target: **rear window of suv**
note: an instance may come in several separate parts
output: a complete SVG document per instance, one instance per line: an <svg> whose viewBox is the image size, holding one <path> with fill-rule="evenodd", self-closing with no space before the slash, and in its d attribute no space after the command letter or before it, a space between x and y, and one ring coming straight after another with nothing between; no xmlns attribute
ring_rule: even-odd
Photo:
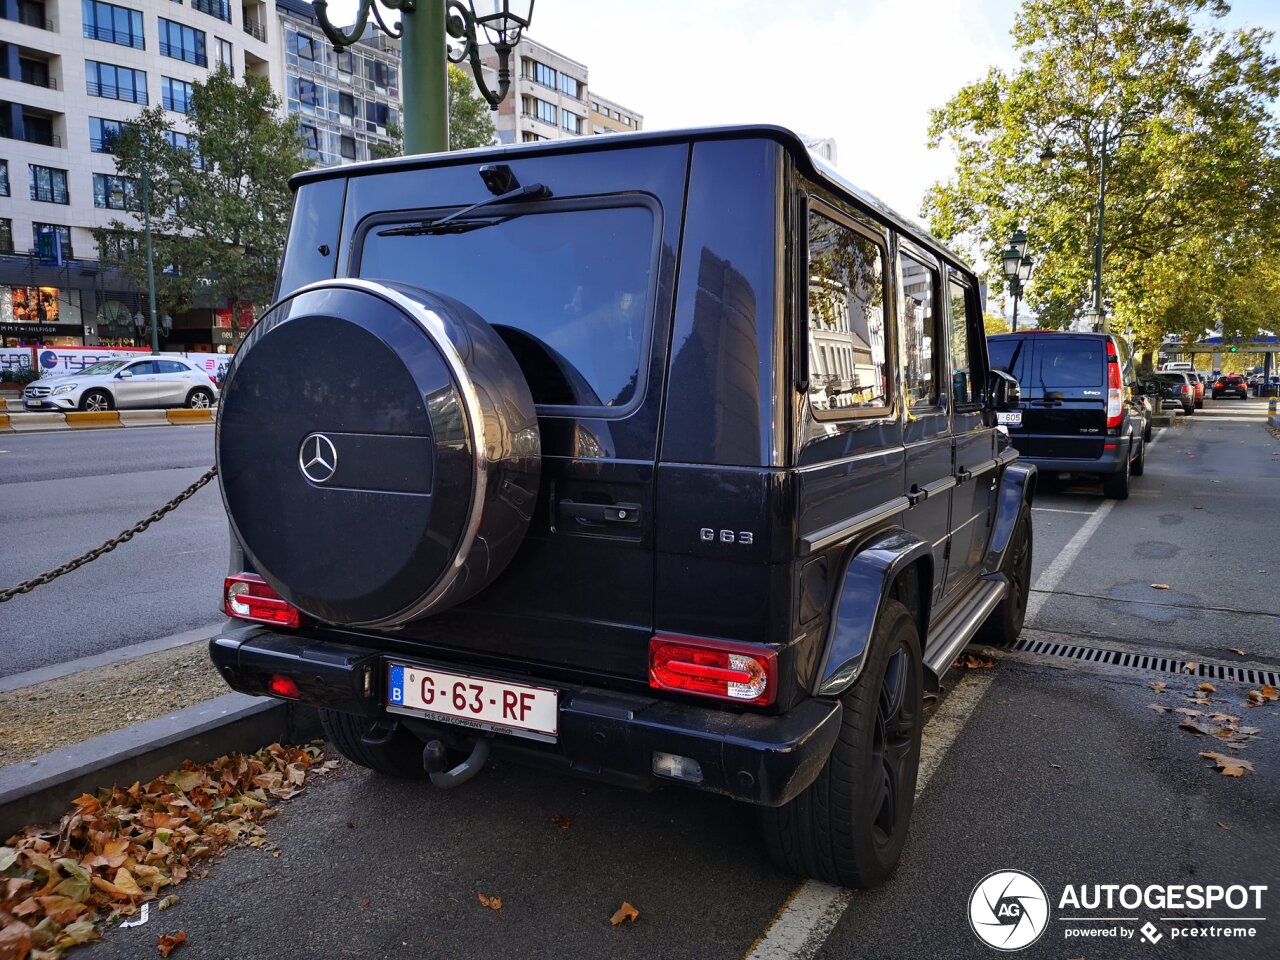
<svg viewBox="0 0 1280 960"><path fill-rule="evenodd" d="M1090 338L1082 339L1059 337L1047 337L1037 341L1036 362L1038 369L1038 385L1046 388L1079 387L1096 387L1105 383L1105 345L1103 340Z"/></svg>
<svg viewBox="0 0 1280 960"><path fill-rule="evenodd" d="M655 252L655 214L647 205L576 207L540 205L536 208L500 207L475 211L472 227L459 232L384 235L384 231L443 218L450 211L421 211L380 219L365 229L359 255L359 276L401 282L453 297L471 308L494 327L514 353L527 379L535 402L541 405L616 408L625 407L641 393L650 322Z"/></svg>

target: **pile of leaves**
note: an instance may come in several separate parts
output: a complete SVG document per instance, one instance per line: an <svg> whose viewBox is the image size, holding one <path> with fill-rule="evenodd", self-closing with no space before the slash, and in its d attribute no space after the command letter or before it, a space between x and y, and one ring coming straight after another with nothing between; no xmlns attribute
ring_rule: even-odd
<svg viewBox="0 0 1280 960"><path fill-rule="evenodd" d="M163 891L186 880L202 861L238 844L262 848L267 842L263 823L278 812L270 804L296 795L303 787L308 771L333 768L337 761L324 762L319 746L285 747L275 743L253 755L231 754L201 765L187 761L182 768L146 783L81 795L55 828L29 827L0 847L0 957L4 960L54 960L71 947L100 938L100 926L133 915L143 903L159 899L161 909L177 899ZM186 938L180 933L167 946L171 949Z"/></svg>
<svg viewBox="0 0 1280 960"><path fill-rule="evenodd" d="M1193 734L1211 738L1232 752L1202 751L1198 756L1212 761L1214 766L1223 776L1238 778L1255 772L1254 764L1236 755L1262 732L1260 727L1243 724L1241 716L1218 710L1201 710L1186 706L1173 707L1154 702L1148 707L1159 714L1173 713L1179 717L1179 727ZM1217 691L1212 683L1202 682L1193 693L1182 694L1187 702L1207 707L1223 701L1212 698ZM1280 691L1268 685L1259 690L1250 690L1243 705L1250 708L1280 700ZM1167 683L1154 682L1148 685L1159 694L1167 693Z"/></svg>

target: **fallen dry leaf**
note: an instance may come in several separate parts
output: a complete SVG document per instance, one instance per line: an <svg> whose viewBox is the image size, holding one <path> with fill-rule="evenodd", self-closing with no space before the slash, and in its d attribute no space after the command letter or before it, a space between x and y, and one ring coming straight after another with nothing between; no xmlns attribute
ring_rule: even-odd
<svg viewBox="0 0 1280 960"><path fill-rule="evenodd" d="M1216 692L1216 688L1212 683L1205 682L1198 685L1198 690L1210 693Z"/></svg>
<svg viewBox="0 0 1280 960"><path fill-rule="evenodd" d="M1212 760L1223 776L1241 778L1246 772L1251 773L1255 772L1253 765L1248 761L1240 758L1213 752L1200 752L1201 757Z"/></svg>
<svg viewBox="0 0 1280 960"><path fill-rule="evenodd" d="M560 815L552 815L550 819L551 823L561 832L567 831L571 826L572 821Z"/></svg>
<svg viewBox="0 0 1280 960"><path fill-rule="evenodd" d="M1211 705L1213 701L1206 697L1200 697L1186 696L1185 698L1188 702L1200 705Z"/></svg>
<svg viewBox="0 0 1280 960"><path fill-rule="evenodd" d="M1219 821L1216 825L1224 830L1229 830L1231 829L1230 825L1224 822Z"/></svg>
<svg viewBox="0 0 1280 960"><path fill-rule="evenodd" d="M1171 708L1161 704L1153 703L1148 705L1148 708L1158 713L1164 713L1171 712Z"/></svg>
<svg viewBox="0 0 1280 960"><path fill-rule="evenodd" d="M1179 727L1202 735L1215 736L1221 732L1221 728L1212 725L1196 719L1188 719L1180 722Z"/></svg>
<svg viewBox="0 0 1280 960"><path fill-rule="evenodd" d="M638 910L628 902L624 901L621 906L613 915L610 921L613 926L618 926L625 922L629 922L634 925L637 921L640 914Z"/></svg>
<svg viewBox="0 0 1280 960"><path fill-rule="evenodd" d="M990 669L996 667L996 661L971 654L966 654L951 665L955 669Z"/></svg>
<svg viewBox="0 0 1280 960"><path fill-rule="evenodd" d="M186 942L186 936L184 931L180 930L175 935L163 935L158 938L157 949L162 957L167 958L179 946Z"/></svg>
<svg viewBox="0 0 1280 960"><path fill-rule="evenodd" d="M1195 673L1198 668L1198 664L1195 662L1187 662L1183 668L1183 672L1190 673Z"/></svg>
<svg viewBox="0 0 1280 960"><path fill-rule="evenodd" d="M1231 652L1232 652L1240 656L1244 656L1248 655L1246 651L1242 649L1238 648L1230 648Z"/></svg>
<svg viewBox="0 0 1280 960"><path fill-rule="evenodd" d="M1195 717L1202 716L1204 712L1186 707L1175 708L1174 712L1176 712L1191 717Z"/></svg>
<svg viewBox="0 0 1280 960"><path fill-rule="evenodd" d="M487 908L497 911L502 908L503 903L500 897L490 897L481 893L477 893L478 900L481 905Z"/></svg>
<svg viewBox="0 0 1280 960"><path fill-rule="evenodd" d="M160 900L157 905L159 910L166 910L173 906L180 901L178 895L168 895Z"/></svg>
<svg viewBox="0 0 1280 960"><path fill-rule="evenodd" d="M1167 686L1166 682L1157 681L1149 683L1149 686L1152 690L1158 693L1163 693L1167 691Z"/></svg>
<svg viewBox="0 0 1280 960"><path fill-rule="evenodd" d="M1150 585L1152 589L1161 590L1169 590L1170 588L1169 584L1161 583L1154 583Z"/></svg>

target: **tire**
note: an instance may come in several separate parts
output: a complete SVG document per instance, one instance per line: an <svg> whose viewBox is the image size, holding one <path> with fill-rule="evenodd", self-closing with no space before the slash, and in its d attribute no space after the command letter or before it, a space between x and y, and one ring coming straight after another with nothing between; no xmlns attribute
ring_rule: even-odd
<svg viewBox="0 0 1280 960"><path fill-rule="evenodd" d="M1144 444L1152 442L1153 428L1150 421L1147 421L1144 427L1143 436Z"/></svg>
<svg viewBox="0 0 1280 960"><path fill-rule="evenodd" d="M1119 473L1103 476L1103 490L1106 497L1118 500L1124 500L1128 498L1130 485L1131 466L1129 458L1125 456L1123 468Z"/></svg>
<svg viewBox="0 0 1280 960"><path fill-rule="evenodd" d="M1001 566L1001 571L1006 577L1009 587L1005 597L979 628L975 639L992 646L1011 646L1017 641L1024 623L1030 587L1033 549L1033 528L1030 507L1025 502L1020 510L1010 542Z"/></svg>
<svg viewBox="0 0 1280 960"><path fill-rule="evenodd" d="M186 407L193 409L207 409L211 407L213 400L213 395L211 391L203 388L198 388L191 391L186 400Z"/></svg>
<svg viewBox="0 0 1280 960"><path fill-rule="evenodd" d="M363 736L375 723L371 719L323 709L319 709L320 719L327 740L349 761L383 775L403 779L421 779L427 776L423 761L423 743L400 725L385 743L371 744L364 741Z"/></svg>
<svg viewBox="0 0 1280 960"><path fill-rule="evenodd" d="M1145 441L1139 444L1138 455L1131 461L1131 474L1136 477L1144 475L1145 469Z"/></svg>
<svg viewBox="0 0 1280 960"><path fill-rule="evenodd" d="M1202 409L1204 405L1203 399L1196 401L1194 405L1195 409Z"/></svg>
<svg viewBox="0 0 1280 960"><path fill-rule="evenodd" d="M79 407L81 411L100 412L113 410L115 406L112 396L105 390L96 389L87 391L80 399Z"/></svg>
<svg viewBox="0 0 1280 960"><path fill-rule="evenodd" d="M761 808L760 815L766 848L776 864L785 871L849 887L872 887L884 881L895 870L905 843L914 800L923 725L923 673L919 637L914 618L900 602L888 600L878 618L863 673L842 698L843 710L837 741L816 779L798 797L778 808Z"/></svg>

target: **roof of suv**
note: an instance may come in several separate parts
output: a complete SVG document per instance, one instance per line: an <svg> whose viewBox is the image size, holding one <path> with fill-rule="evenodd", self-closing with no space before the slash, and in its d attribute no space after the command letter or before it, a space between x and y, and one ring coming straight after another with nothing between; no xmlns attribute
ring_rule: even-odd
<svg viewBox="0 0 1280 960"><path fill-rule="evenodd" d="M316 181L408 169L420 169L453 164L460 160L600 152L621 148L704 141L757 138L773 140L785 148L795 162L806 174L874 211L899 231L947 255L953 262L973 272L968 261L927 232L922 226L899 214L878 198L854 185L811 153L797 134L785 127L763 124L717 126L660 131L642 131L528 143L506 144L450 152L368 161L301 172L289 179L292 190Z"/></svg>

